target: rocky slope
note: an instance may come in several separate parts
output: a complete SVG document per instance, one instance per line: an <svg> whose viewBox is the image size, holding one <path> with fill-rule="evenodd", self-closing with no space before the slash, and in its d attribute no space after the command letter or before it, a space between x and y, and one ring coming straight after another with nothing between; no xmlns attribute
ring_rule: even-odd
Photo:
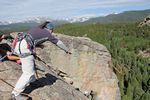
<svg viewBox="0 0 150 100"><path fill-rule="evenodd" d="M54 73L50 71L48 67L47 69L46 66L38 61L39 62L36 62L38 69L43 69L40 71L38 71L38 75L39 79L38 84L41 84L41 86L36 87L32 87L29 85L26 89L24 93L30 94L29 96L33 97L32 98L32 100L87 100L87 98L79 91L75 90L75 88L68 84L64 81L58 78ZM7 61L0 65L1 70L0 71L0 96L1 100L8 100L10 96L10 94L12 90L12 85L13 87L20 76L21 75L21 71L20 66L15 64L14 62Z"/></svg>
<svg viewBox="0 0 150 100"><path fill-rule="evenodd" d="M30 94L32 96L33 100L120 100L120 93L118 85L118 80L116 76L113 72L109 67L109 65L111 62L111 56L105 46L102 45L92 41L88 38L80 37L75 37L67 36L59 34L56 34L58 38L60 38L67 46L71 51L72 55L67 54L62 50L51 43L49 42L45 42L42 46L45 48L37 48L37 55L39 56L40 60L36 60L36 64L38 69L39 83L43 85L42 87L35 88L28 86L25 92ZM7 82L14 86L21 73L21 71L20 66L17 65L13 62L7 61L0 65L1 70L0 71L0 78L5 80ZM1 80L0 81L0 96L3 100L7 100L12 89L9 85Z"/></svg>

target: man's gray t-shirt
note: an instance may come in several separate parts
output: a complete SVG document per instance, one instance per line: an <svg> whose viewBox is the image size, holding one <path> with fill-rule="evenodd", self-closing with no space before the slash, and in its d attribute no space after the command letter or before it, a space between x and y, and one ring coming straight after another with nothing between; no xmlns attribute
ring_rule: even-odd
<svg viewBox="0 0 150 100"><path fill-rule="evenodd" d="M43 29L36 27L38 28L34 28L28 31L28 32L32 37L35 44L36 45L38 45L48 40L49 41L50 41L55 44L57 44L58 40L58 39L53 36L47 29Z"/></svg>

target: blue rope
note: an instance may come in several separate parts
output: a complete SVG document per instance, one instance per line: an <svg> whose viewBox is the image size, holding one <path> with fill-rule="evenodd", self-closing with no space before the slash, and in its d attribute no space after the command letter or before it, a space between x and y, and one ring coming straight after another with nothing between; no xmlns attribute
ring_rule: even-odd
<svg viewBox="0 0 150 100"><path fill-rule="evenodd" d="M1 58L0 59L1 62L3 60L8 56L6 55Z"/></svg>

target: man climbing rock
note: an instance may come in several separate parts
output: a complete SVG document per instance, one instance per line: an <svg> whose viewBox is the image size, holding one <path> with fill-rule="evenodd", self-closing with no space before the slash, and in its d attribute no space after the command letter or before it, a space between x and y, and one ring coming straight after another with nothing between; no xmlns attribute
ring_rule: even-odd
<svg viewBox="0 0 150 100"><path fill-rule="evenodd" d="M67 53L70 54L72 53L68 51L70 50L64 45L62 41L53 36L52 34L54 27L52 23L47 21L48 22L44 22L43 24L38 27L34 28L30 30L26 33L19 33L16 39L14 40L13 45L13 52L19 56L21 60L22 66L22 72L23 72L21 76L15 86L15 87L12 92L12 100L20 100L19 97L21 97L21 94L24 90L27 85L36 81L35 74L35 60L34 62L35 46L36 46L46 41L49 41L53 43L57 46L59 47ZM10 54L8 51L8 55Z"/></svg>

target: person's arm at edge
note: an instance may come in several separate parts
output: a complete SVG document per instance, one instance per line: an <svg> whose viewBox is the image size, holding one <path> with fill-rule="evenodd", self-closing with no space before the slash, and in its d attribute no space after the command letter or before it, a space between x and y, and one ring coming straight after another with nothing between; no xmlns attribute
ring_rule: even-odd
<svg viewBox="0 0 150 100"><path fill-rule="evenodd" d="M50 41L63 50L67 53L70 54L72 54L62 41L55 37L51 34L49 34L48 39L49 37L49 41Z"/></svg>
<svg viewBox="0 0 150 100"><path fill-rule="evenodd" d="M60 48L63 49L66 53L71 54L72 54L69 50L64 44L61 40L57 40L59 41L55 44Z"/></svg>

